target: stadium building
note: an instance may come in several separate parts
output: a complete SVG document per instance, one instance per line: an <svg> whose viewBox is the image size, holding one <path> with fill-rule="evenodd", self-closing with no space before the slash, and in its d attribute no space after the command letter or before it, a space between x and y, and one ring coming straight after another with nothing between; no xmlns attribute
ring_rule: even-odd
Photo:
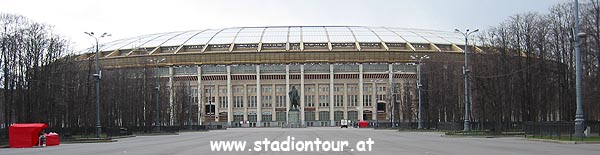
<svg viewBox="0 0 600 155"><path fill-rule="evenodd" d="M242 27L161 33L117 40L99 45L100 63L103 69L139 68L157 65L158 70L155 76L161 76L163 87L160 91L167 91L169 98L160 100L170 106L172 118L177 87L184 83L190 90L192 99L197 111L193 121L197 124L223 124L233 127L245 126L254 127L271 127L284 125L290 105L288 93L292 87L297 88L300 96L300 110L302 123L307 126L338 126L341 119L388 122L392 121L399 122L415 121L416 117L409 120L400 113L408 107L414 112L418 102L417 93L417 61L410 57L416 55L420 56L429 55L430 61L443 60L463 61L464 38L461 34L443 31L386 27L348 26L275 26L273 27ZM81 60L88 60L96 55L92 52L77 56ZM470 51L480 52L479 48L473 47Z"/></svg>

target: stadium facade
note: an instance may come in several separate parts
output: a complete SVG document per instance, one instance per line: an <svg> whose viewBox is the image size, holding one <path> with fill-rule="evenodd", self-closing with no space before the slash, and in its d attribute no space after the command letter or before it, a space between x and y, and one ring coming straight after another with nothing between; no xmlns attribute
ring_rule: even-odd
<svg viewBox="0 0 600 155"><path fill-rule="evenodd" d="M160 76L164 85L162 91L168 92L170 98L161 100L168 103L172 118L177 87L186 84L191 93L190 99L198 106L194 122L198 124L225 124L231 127L245 126L258 127L281 126L285 124L290 106L288 91L293 87L298 89L300 97L300 110L302 123L307 126L338 126L341 119L391 122L390 120L403 122L414 121L417 117L407 118L401 112L407 111L416 112L417 104L417 61L410 58L414 55L427 55L432 58L427 61L450 60L463 61L464 36L456 33L443 31L386 27L346 26L276 26L274 27L243 27L162 33L146 35L113 41L100 45L100 62L103 69L137 68L158 65L158 70L155 76ZM88 60L94 57L94 53L86 53L78 56L79 60ZM155 65L147 60L162 60ZM469 51L482 51L476 47Z"/></svg>

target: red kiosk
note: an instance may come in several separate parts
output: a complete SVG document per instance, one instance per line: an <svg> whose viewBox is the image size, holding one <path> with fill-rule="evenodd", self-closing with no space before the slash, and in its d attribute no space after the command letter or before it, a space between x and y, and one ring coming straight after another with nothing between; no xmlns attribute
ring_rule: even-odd
<svg viewBox="0 0 600 155"><path fill-rule="evenodd" d="M11 148L26 148L35 146L38 142L39 134L43 129L47 128L47 125L43 123L28 123L26 124L14 124L9 127L9 144Z"/></svg>

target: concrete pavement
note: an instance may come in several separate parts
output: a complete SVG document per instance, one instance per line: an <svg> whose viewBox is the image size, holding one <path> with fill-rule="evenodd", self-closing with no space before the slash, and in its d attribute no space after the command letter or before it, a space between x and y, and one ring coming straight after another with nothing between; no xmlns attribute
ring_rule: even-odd
<svg viewBox="0 0 600 155"><path fill-rule="evenodd" d="M348 128L320 127L316 128L297 128L293 129L271 128L230 128L226 130L221 130L206 132L185 132L178 135L146 136L140 136L132 138L119 139L118 142L106 143L92 143L64 144L57 146L42 148L22 148L16 149L10 148L0 149L0 154L22 155L31 154L56 155L128 154L251 154L255 155L260 154L325 154L329 155L340 154L420 154L474 154L497 155L516 154L539 155L549 155L554 154L559 155L572 154L583 155L587 154L594 155L600 154L600 144L560 144L525 140L521 138L510 137L504 138L459 138L441 137L441 133L423 132L401 132L390 130L380 130ZM344 147L344 151L336 152L294 152L252 151L254 141L261 141L266 138L272 140L285 141L288 136L294 137L296 141L314 141L317 137L321 140L332 141L340 140L349 142L349 146ZM221 140L242 141L247 141L246 151L235 152L211 151L210 141L223 141ZM356 148L357 141L367 141L370 137L374 143L370 152L350 151Z"/></svg>

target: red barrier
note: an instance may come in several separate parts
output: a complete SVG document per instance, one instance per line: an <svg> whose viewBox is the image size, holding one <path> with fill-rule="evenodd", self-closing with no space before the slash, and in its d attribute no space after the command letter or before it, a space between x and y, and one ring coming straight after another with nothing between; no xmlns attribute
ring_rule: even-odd
<svg viewBox="0 0 600 155"><path fill-rule="evenodd" d="M368 122L364 121L360 121L359 124L359 128L367 128L368 124Z"/></svg>
<svg viewBox="0 0 600 155"><path fill-rule="evenodd" d="M50 134L46 136L46 146L52 146L59 145L60 143L59 135L57 134Z"/></svg>

